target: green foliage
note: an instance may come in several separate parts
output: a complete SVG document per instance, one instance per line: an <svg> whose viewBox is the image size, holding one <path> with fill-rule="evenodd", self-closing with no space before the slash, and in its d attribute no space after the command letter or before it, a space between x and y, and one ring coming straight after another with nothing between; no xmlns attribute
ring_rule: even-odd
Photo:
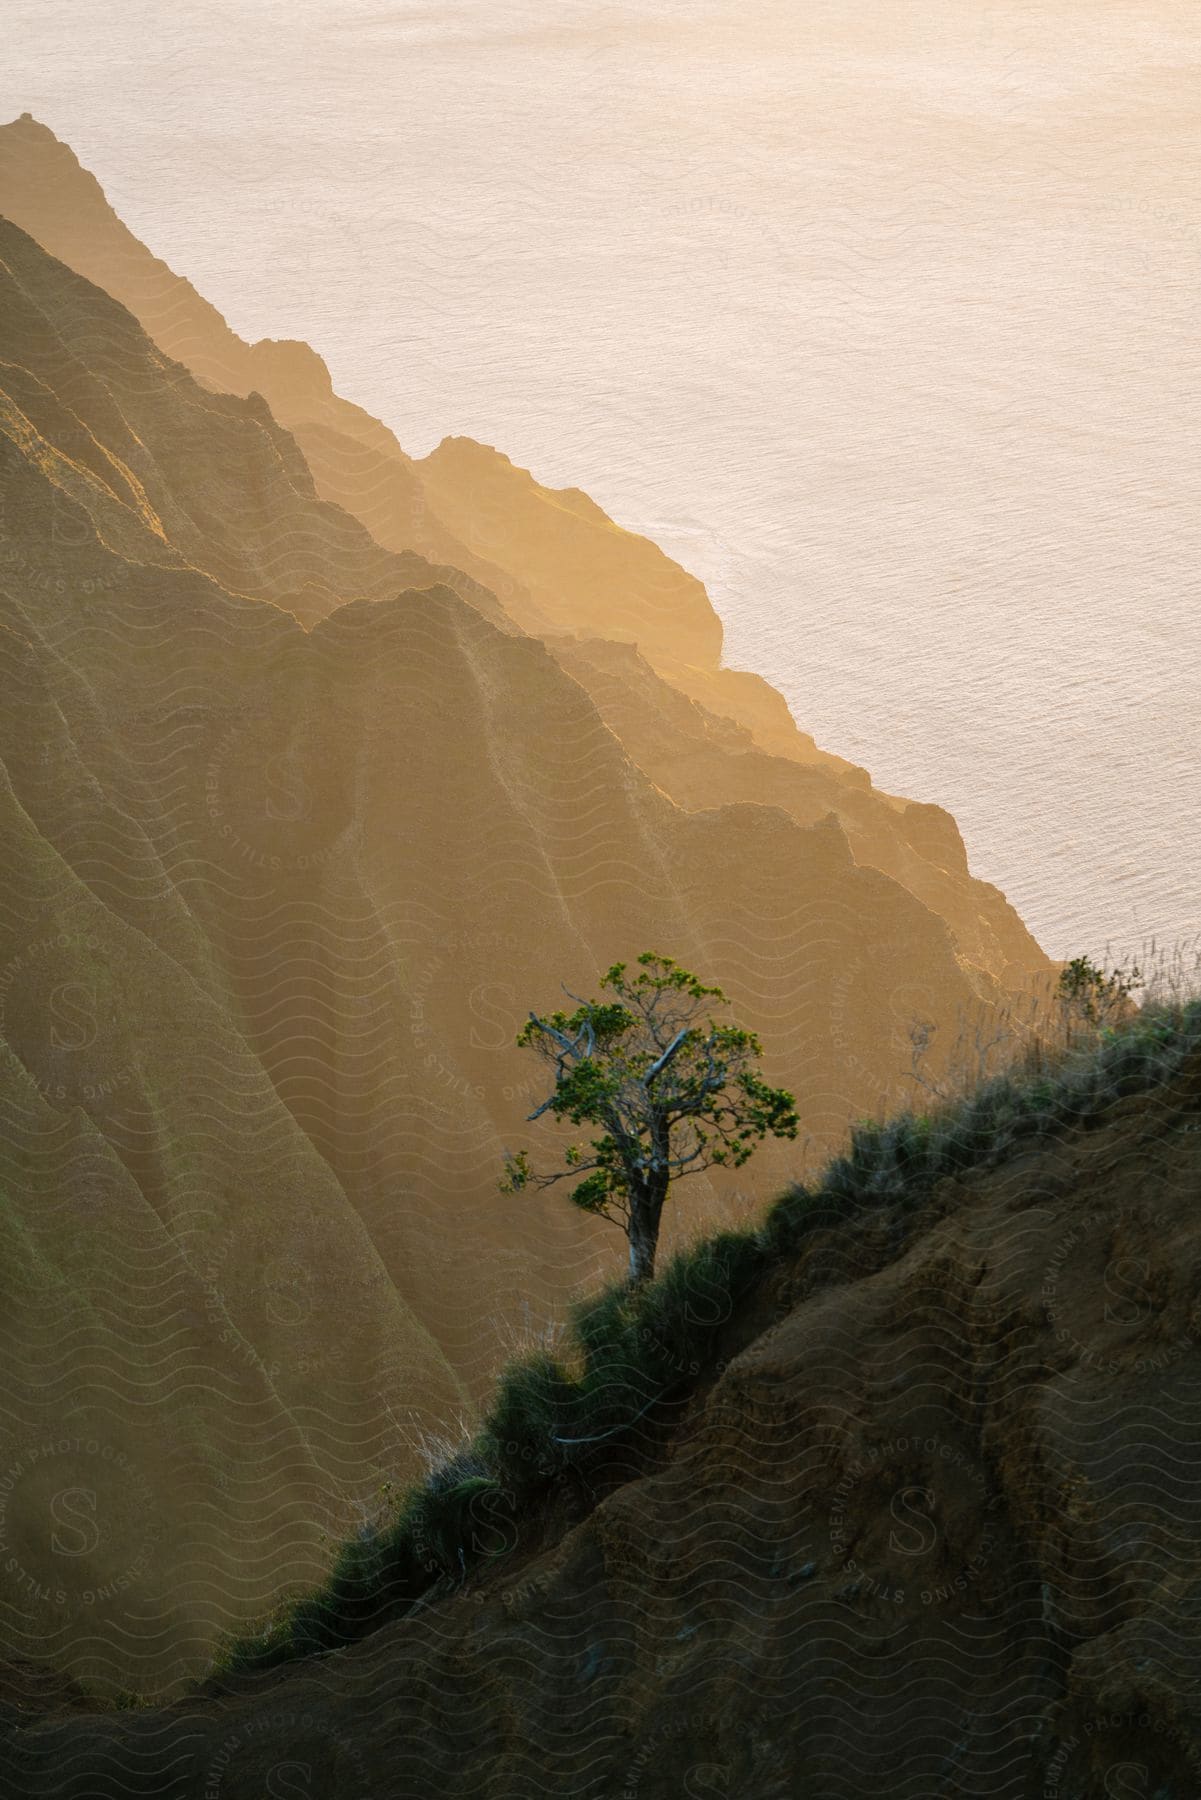
<svg viewBox="0 0 1201 1800"><path fill-rule="evenodd" d="M636 1458L640 1423L713 1367L727 1331L759 1284L817 1234L879 1215L912 1219L940 1176L994 1164L1025 1138L1098 1124L1122 1095L1156 1091L1195 1104L1196 1069L1201 1055L1201 1003L1143 1009L1105 1038L1030 1072L1016 1068L937 1110L857 1125L846 1153L829 1164L816 1188L794 1187L769 1209L758 1231L723 1233L672 1258L657 1279L638 1289L616 1283L575 1306L563 1359L543 1351L505 1370L477 1437L408 1494L391 1524L369 1530L344 1547L323 1589L285 1606L260 1630L226 1645L217 1670L222 1679L352 1642L442 1587L448 1591L517 1548L550 1496L571 1483L601 1481L622 1455Z"/></svg>
<svg viewBox="0 0 1201 1800"><path fill-rule="evenodd" d="M540 1352L524 1361L510 1365L501 1375L493 1403L485 1419L478 1442L482 1463L504 1476L511 1492L525 1499L561 1472L567 1464L556 1438L572 1419L578 1388L563 1366L547 1352Z"/></svg>
<svg viewBox="0 0 1201 1800"><path fill-rule="evenodd" d="M799 1123L792 1094L769 1085L752 1065L763 1053L756 1034L712 1016L708 1003L728 1004L725 994L668 958L647 951L638 958L639 973L630 977L626 963L612 964L600 983L616 998L579 1001L574 1010L531 1016L515 1041L532 1049L553 1068L553 1091L531 1118L547 1113L572 1124L598 1128L587 1145L572 1144L565 1150L563 1169L537 1176L524 1149L509 1156L500 1186L505 1195L579 1176L570 1198L582 1210L621 1222L632 1240L642 1230L649 1236L652 1259L661 1208L672 1180L714 1165L740 1168L767 1135L795 1139Z"/></svg>
<svg viewBox="0 0 1201 1800"><path fill-rule="evenodd" d="M1125 1009L1134 992L1143 986L1142 972L1134 965L1129 969L1119 968L1106 972L1084 955L1070 960L1060 972L1057 989L1058 996L1066 1011L1091 1025L1100 1025Z"/></svg>

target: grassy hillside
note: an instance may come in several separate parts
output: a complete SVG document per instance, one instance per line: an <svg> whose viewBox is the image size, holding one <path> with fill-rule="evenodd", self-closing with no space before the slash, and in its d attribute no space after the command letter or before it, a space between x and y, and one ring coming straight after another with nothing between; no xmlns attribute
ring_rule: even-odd
<svg viewBox="0 0 1201 1800"><path fill-rule="evenodd" d="M926 1800L932 1792L999 1800L1085 1800L1125 1790L1184 1800L1201 1769L1196 1596L1201 1587L1201 1499L1194 1473L1201 1439L1201 1004L1152 1005L1097 1042L1019 1069L935 1110L862 1128L817 1185L782 1196L756 1230L701 1243L635 1300L611 1289L578 1310L570 1333L507 1371L479 1433L343 1552L335 1579L229 1653L223 1673L183 1702L106 1710L34 1669L0 1669L0 1794L23 1800L255 1800L303 1779L326 1800L571 1794L577 1800L679 1800L680 1794Z"/></svg>
<svg viewBox="0 0 1201 1800"><path fill-rule="evenodd" d="M1010 1162L1043 1143L1103 1125L1123 1101L1148 1098L1194 1112L1201 1101L1201 999L1186 1004L1145 1006L1132 1018L1057 1053L1040 1047L1012 1069L928 1113L905 1112L852 1130L850 1145L811 1188L795 1187L772 1206L757 1229L710 1236L676 1257L652 1285L633 1293L621 1282L576 1306L562 1341L508 1367L477 1435L444 1460L402 1499L393 1518L380 1518L345 1547L326 1587L291 1604L261 1631L230 1645L222 1669L231 1675L335 1648L513 1558L566 1527L654 1458L702 1387L763 1327L765 1292L803 1246L826 1234L845 1245L848 1232L862 1232L867 1253L896 1258L915 1231L929 1227L931 1203L941 1184Z"/></svg>

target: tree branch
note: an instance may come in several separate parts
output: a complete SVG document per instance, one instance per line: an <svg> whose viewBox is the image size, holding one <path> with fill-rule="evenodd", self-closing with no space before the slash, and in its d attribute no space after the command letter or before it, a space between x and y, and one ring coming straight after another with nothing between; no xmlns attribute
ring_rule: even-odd
<svg viewBox="0 0 1201 1800"><path fill-rule="evenodd" d="M672 1041L646 1073L644 1083L648 1089L658 1075L678 1052L690 1034L689 1028L685 1027L680 1030Z"/></svg>

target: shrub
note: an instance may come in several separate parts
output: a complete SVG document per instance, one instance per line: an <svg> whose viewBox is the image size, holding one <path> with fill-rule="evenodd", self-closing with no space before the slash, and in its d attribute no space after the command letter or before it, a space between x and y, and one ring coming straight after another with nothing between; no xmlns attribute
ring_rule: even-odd
<svg viewBox="0 0 1201 1800"><path fill-rule="evenodd" d="M525 1361L509 1365L499 1379L496 1396L482 1426L478 1446L482 1465L504 1480L516 1499L527 1498L563 1469L566 1461L557 1443L558 1436L569 1426L578 1398L578 1386L554 1357L542 1350Z"/></svg>

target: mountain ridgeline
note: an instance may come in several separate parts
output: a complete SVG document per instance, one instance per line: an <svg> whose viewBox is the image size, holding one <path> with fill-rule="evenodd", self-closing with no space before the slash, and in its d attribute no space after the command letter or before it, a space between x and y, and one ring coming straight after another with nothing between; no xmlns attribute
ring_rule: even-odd
<svg viewBox="0 0 1201 1800"><path fill-rule="evenodd" d="M66 146L28 116L0 129L0 825L8 879L0 909L0 1223L4 1288L0 1441L0 1611L11 1652L106 1690L169 1691L206 1667L217 1638L324 1576L335 1544L373 1515L381 1484L412 1476L449 1422L472 1415L516 1334L539 1329L614 1267L606 1231L551 1196L501 1202L496 1175L537 1099L514 1036L526 1013L650 944L717 980L767 1047L766 1075L797 1094L811 1164L842 1142L848 1124L909 1092L915 1020L927 1030L930 1078L944 1074L961 1033L991 1042L1046 984L1051 965L996 889L972 878L955 824L941 809L879 793L864 771L816 748L763 680L721 667L721 627L700 583L577 491L549 491L495 450L457 438L415 461L376 420L334 394L321 358L304 344L241 342L214 309L129 234ZM778 1145L756 1159L754 1183L715 1173L679 1201L679 1237L728 1222L796 1177L799 1149Z"/></svg>

